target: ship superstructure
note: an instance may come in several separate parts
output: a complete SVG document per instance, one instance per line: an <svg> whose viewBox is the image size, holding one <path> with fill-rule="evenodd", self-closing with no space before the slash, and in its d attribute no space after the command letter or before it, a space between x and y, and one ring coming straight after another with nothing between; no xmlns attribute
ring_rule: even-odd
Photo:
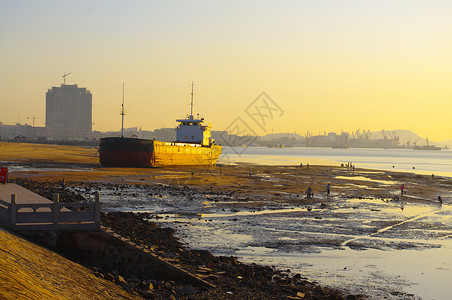
<svg viewBox="0 0 452 300"><path fill-rule="evenodd" d="M193 115L193 99L194 95L193 90L193 83L192 81L191 102L191 107L190 114L184 119L180 119L176 120L179 124L176 129L176 141L184 143L193 143L200 144L203 146L210 146L211 143L213 143L213 138L211 141L211 126L203 124L205 118L199 118L199 114L196 120Z"/></svg>

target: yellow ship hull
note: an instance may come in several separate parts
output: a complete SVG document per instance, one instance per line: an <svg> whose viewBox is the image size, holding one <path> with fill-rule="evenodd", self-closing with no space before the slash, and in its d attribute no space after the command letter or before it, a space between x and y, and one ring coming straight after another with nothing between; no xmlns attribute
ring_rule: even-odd
<svg viewBox="0 0 452 300"><path fill-rule="evenodd" d="M153 145L154 151L152 152L151 161L152 166L156 167L165 166L190 165L208 165L210 166L215 165L222 152L222 146L216 145L212 145L208 147L202 146L195 144L173 143L153 141Z"/></svg>

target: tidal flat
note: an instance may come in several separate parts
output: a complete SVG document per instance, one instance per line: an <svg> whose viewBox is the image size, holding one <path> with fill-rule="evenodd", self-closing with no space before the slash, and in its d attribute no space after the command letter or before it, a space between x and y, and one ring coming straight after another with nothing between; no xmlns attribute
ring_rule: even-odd
<svg viewBox="0 0 452 300"><path fill-rule="evenodd" d="M208 250L215 255L234 255L244 262L262 264L300 274L312 281L353 294L362 294L372 299L386 298L390 299L423 298L448 299L450 290L448 284L452 279L452 260L449 253L452 247L451 193L452 179L448 177L422 175L407 173L332 166L269 166L246 164L151 169L103 168L94 161L95 149L78 157L76 161L40 158L36 150L30 156L15 160L0 156L0 160L10 162L11 177L54 183L55 187L64 177L68 189L89 199L100 192L104 212L127 211L147 213L150 220L175 229L180 241L192 249ZM307 200L305 191L310 186L314 190L314 197ZM401 197L399 188L403 182L406 194ZM325 194L328 182L331 186L331 195Z"/></svg>

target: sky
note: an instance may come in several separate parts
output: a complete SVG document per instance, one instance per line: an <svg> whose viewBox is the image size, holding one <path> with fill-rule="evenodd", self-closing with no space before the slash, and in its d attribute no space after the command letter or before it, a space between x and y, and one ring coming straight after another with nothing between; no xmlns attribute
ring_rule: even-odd
<svg viewBox="0 0 452 300"><path fill-rule="evenodd" d="M66 82L88 88L93 96L93 129L102 131L119 130L121 126L122 83L125 82L125 127L140 127L144 130L177 126L175 120L189 113L191 81L195 84L195 111L212 124L213 130L226 130L239 118L258 135L274 132L295 132L300 134L365 130L373 131L407 129L433 141L452 139L452 1L383 0L379 1L197 1L84 1L26 1L0 0L0 105L0 121L9 124L18 122L31 124L34 115L36 126L45 126L45 95L48 89L63 84L62 74L71 72ZM262 91L279 112L266 119L265 126L259 126L246 112L250 105L256 107Z"/></svg>

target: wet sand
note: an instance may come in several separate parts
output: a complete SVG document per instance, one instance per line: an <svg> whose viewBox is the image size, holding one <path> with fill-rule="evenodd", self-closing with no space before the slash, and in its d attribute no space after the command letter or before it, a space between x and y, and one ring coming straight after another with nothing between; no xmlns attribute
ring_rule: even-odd
<svg viewBox="0 0 452 300"><path fill-rule="evenodd" d="M358 168L353 171L345 167L312 166L300 168L299 166L264 166L248 164L232 165L220 165L209 167L177 167L155 168L104 168L99 165L97 149L82 147L0 142L0 161L11 162L13 166L12 171L14 176L53 181L64 178L73 182L91 181L115 183L152 184L160 183L181 186L194 186L204 189L233 192L252 197L278 195L305 195L306 189L311 186L315 195L313 201L326 194L326 185L330 182L333 195L342 198L367 198L371 197L384 199L393 198L400 194L399 186L404 183L405 187L405 194L404 201L436 201L439 194L446 200L450 198L450 187L452 183L452 178L438 176L434 177L409 173L383 171L363 169ZM14 163L18 163L20 167L14 169ZM27 167L33 168L27 171Z"/></svg>

